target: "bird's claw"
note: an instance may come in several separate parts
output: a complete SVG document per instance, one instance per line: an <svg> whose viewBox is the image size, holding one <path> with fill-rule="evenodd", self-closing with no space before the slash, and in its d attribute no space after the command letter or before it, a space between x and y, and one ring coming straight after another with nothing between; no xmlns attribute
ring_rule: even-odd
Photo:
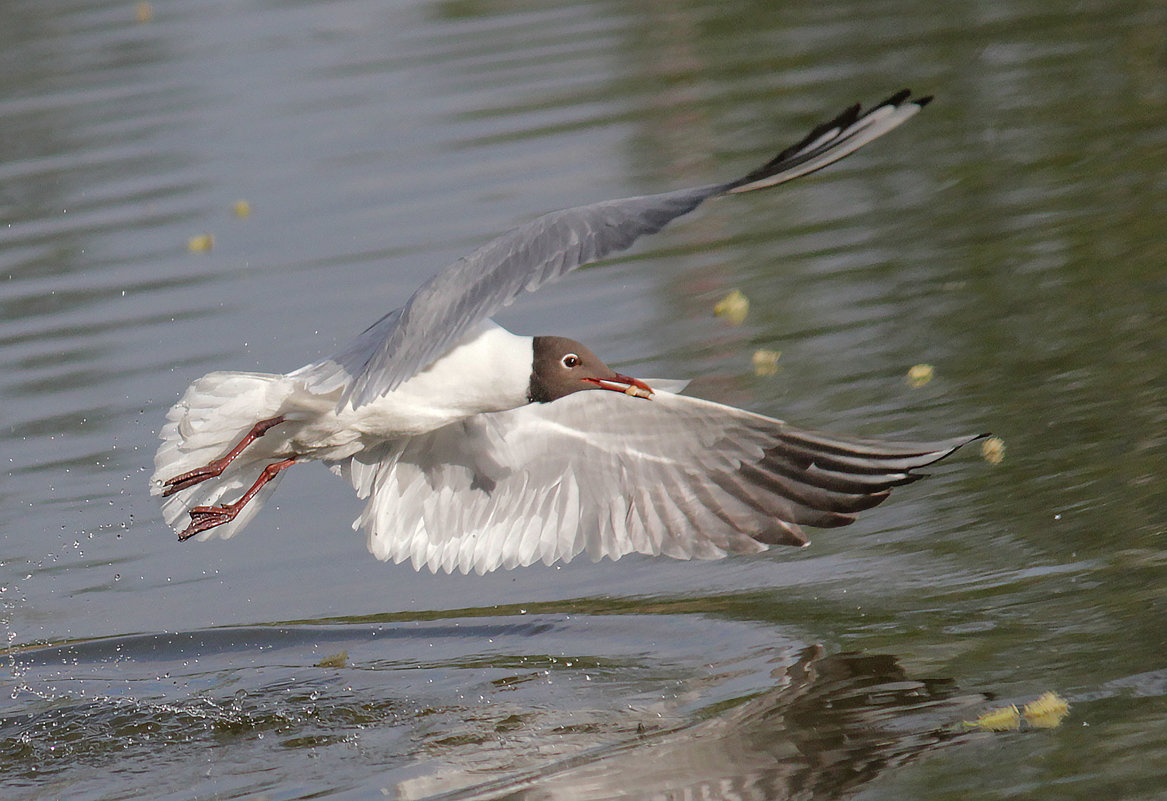
<svg viewBox="0 0 1167 801"><path fill-rule="evenodd" d="M162 496L166 497L220 475L225 466L214 462L204 467L196 469L167 480L162 484L163 488Z"/></svg>
<svg viewBox="0 0 1167 801"><path fill-rule="evenodd" d="M178 541L184 541L202 532L227 523L234 519L238 510L231 505L210 507L205 506L192 508L189 513L192 521L188 527L178 534Z"/></svg>

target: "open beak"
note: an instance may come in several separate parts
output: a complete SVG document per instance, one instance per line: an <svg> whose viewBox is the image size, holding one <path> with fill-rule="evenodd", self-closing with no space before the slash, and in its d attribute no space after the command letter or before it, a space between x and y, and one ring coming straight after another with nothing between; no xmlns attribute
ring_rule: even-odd
<svg viewBox="0 0 1167 801"><path fill-rule="evenodd" d="M614 374L607 378L588 378L582 379L595 384L599 388L623 393L635 397L650 399L654 393L652 389L642 381L638 379L618 374Z"/></svg>

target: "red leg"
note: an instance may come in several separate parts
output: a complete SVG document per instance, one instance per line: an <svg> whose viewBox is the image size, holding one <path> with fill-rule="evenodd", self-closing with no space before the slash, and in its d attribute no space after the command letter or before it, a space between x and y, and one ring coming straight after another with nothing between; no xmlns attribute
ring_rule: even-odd
<svg viewBox="0 0 1167 801"><path fill-rule="evenodd" d="M203 506L195 507L190 510L191 524L177 536L181 542L201 532L231 522L244 507L262 488L282 471L294 464L296 460L292 457L267 465L254 483L240 499L233 503L217 506Z"/></svg>
<svg viewBox="0 0 1167 801"><path fill-rule="evenodd" d="M224 456L210 462L204 466L175 477L164 482L165 491L161 494L165 497L220 475L226 468L244 449L274 426L283 422L286 418L283 415L257 422L245 436Z"/></svg>

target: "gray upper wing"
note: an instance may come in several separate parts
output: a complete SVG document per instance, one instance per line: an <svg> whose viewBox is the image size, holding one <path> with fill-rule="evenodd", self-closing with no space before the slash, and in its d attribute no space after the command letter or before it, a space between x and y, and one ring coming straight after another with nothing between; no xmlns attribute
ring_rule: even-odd
<svg viewBox="0 0 1167 801"><path fill-rule="evenodd" d="M357 408L389 392L434 361L463 338L469 330L525 292L532 291L578 267L629 247L639 237L657 232L674 219L690 212L711 196L729 192L745 192L771 187L820 169L844 157L913 116L930 98L912 99L906 89L863 113L858 105L852 106L746 176L731 182L592 204L548 213L497 238L434 276L412 296L405 306L385 316L337 354L301 369L295 374L314 392L329 392L343 387L340 405L351 403Z"/></svg>
<svg viewBox="0 0 1167 801"><path fill-rule="evenodd" d="M359 407L390 391L421 370L460 341L470 329L525 292L530 292L578 267L629 247L637 238L657 232L670 221L685 214L720 189L720 185L609 201L549 213L506 233L434 276L411 297L407 304L376 323L339 354L312 367L314 378L353 376L340 402ZM337 385L326 381L318 387L327 392ZM329 370L328 361L345 372Z"/></svg>

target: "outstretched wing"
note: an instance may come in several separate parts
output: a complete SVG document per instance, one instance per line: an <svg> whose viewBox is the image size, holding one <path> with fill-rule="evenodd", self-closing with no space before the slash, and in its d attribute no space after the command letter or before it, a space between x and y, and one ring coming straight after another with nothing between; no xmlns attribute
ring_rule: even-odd
<svg viewBox="0 0 1167 801"><path fill-rule="evenodd" d="M396 388L463 339L468 330L526 292L530 292L578 267L629 247L641 236L652 234L713 196L768 188L821 169L844 157L915 115L931 98L912 99L905 89L863 114L857 104L811 132L807 137L741 179L726 183L592 204L546 214L501 236L437 274L412 296L404 307L385 316L340 353L299 370L296 375L313 391L328 392L344 386L340 403L361 406Z"/></svg>
<svg viewBox="0 0 1167 801"><path fill-rule="evenodd" d="M806 432L780 421L719 404L658 390L651 401L605 392L579 392L550 404L533 404L507 412L475 416L442 429L357 456L340 468L367 503L353 527L366 527L370 550L379 558L437 570L485 573L496 568L567 561L584 551L595 560L634 552L683 558L718 558L728 553L753 552L774 544L804 545L807 541L799 526L834 527L852 522L856 513L884 501L893 487L921 477L911 471L938 461L976 437L964 437L933 443L895 443Z"/></svg>

